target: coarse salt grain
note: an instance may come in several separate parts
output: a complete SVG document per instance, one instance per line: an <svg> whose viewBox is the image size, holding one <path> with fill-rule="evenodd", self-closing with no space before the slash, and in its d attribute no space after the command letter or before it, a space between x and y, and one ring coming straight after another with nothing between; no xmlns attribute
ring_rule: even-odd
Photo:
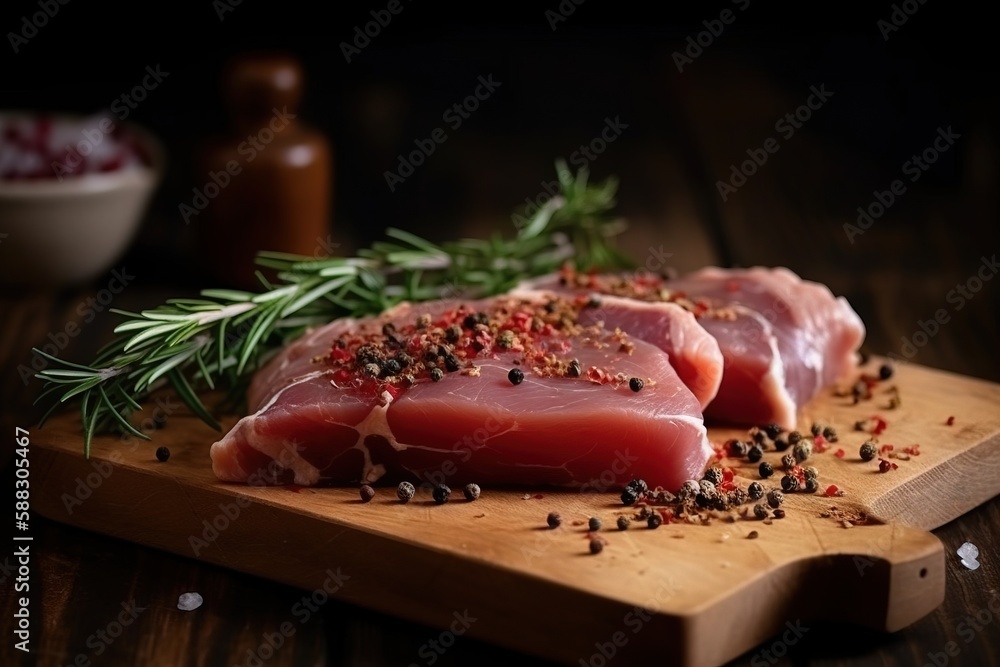
<svg viewBox="0 0 1000 667"><path fill-rule="evenodd" d="M192 611L200 607L203 603L203 597L196 592L182 593L178 598L177 609L184 611Z"/></svg>

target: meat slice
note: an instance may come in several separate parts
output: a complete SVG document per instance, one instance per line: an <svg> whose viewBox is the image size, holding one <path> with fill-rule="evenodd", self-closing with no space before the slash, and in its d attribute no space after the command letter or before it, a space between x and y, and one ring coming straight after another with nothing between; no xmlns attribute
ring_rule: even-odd
<svg viewBox="0 0 1000 667"><path fill-rule="evenodd" d="M642 477L652 486L677 487L686 479L699 476L711 453L697 400L679 379L663 351L625 334L579 323L571 315L580 311L570 301L558 299L544 304L523 299L504 298L464 305L444 302L399 307L379 318L337 321L307 334L284 350L257 374L247 399L255 412L241 420L211 450L214 471L220 479L232 482L305 485L413 481L436 483L583 487L618 488L634 477ZM523 381L511 380L511 369L522 371Z"/></svg>
<svg viewBox="0 0 1000 667"><path fill-rule="evenodd" d="M696 319L690 311L673 302L642 300L609 295L607 291L596 290L602 295L580 311L579 320L586 324L600 324L609 328L619 328L634 337L655 345L668 354L670 363L682 381L692 391L703 409L715 398L722 381L724 358L717 341ZM515 296L533 299L545 299L555 295L583 296L585 300L577 303L587 303L595 290L584 289L573 286L558 275L552 275L523 283L511 293Z"/></svg>
<svg viewBox="0 0 1000 667"><path fill-rule="evenodd" d="M685 310L717 344L722 360L718 390L705 409L706 417L733 423L758 424L773 422L786 429L794 429L798 409L827 386L842 378L856 364L856 353L865 335L860 319L843 298L835 298L826 286L803 280L785 268L722 269L711 267L668 281L652 274L618 275L584 275L569 270L531 282L527 287L557 290L563 293L600 294L602 301L628 301L670 305ZM636 325L626 329L634 336L660 345L676 360L693 356L668 334L664 341L653 321L652 326ZM677 370L688 383L694 371ZM614 317L608 317L609 326L619 325Z"/></svg>

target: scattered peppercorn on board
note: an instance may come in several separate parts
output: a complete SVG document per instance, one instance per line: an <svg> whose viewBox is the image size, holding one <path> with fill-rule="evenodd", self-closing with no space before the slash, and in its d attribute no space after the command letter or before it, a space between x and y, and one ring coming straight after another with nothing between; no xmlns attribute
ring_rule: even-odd
<svg viewBox="0 0 1000 667"><path fill-rule="evenodd" d="M266 488L218 483L211 470L207 448L218 435L193 417L176 413L154 436L154 444L108 436L94 439L90 461L83 459L78 417L64 414L33 434L31 466L41 492L32 496L36 510L49 518L307 589L320 588L338 576L337 598L433 626L448 627L458 614L471 619L467 634L568 664L597 664L592 656L655 659L658 664L713 665L732 659L786 629L834 618L892 632L926 615L944 599L945 555L940 541L925 530L940 526L1000 492L1000 385L906 364L861 403L827 392L809 406L799 420L806 435L814 420L835 427L838 440L805 461L819 470L820 492L784 494L784 518L712 517L707 525L667 522L653 530L635 519L636 507L624 507L617 492L595 493L483 489L480 499L468 502L456 488L447 504L435 505L428 490L419 490L408 504L398 502L394 488L377 488L373 500L363 503L357 489ZM724 458L717 465L733 468L742 487L759 480L768 488L779 488L781 452L764 452L776 475L761 481L757 463ZM877 439L880 455L898 466L879 473L879 460L861 461L859 446L874 437L853 427L880 428L876 415L886 424ZM713 443L747 437L747 430L711 428ZM561 525L550 529L546 517L552 511L561 515ZM625 531L617 528L620 515L634 519ZM591 534L589 518L599 517L603 527ZM169 448L169 460L158 461L157 447Z"/></svg>

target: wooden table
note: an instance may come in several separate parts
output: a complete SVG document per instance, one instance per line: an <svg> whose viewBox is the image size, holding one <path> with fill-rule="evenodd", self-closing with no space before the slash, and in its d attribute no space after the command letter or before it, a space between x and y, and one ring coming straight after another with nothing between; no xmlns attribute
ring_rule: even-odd
<svg viewBox="0 0 1000 667"><path fill-rule="evenodd" d="M725 120L725 99L741 93L704 87L678 95L668 88L654 104L672 105L677 126L663 136L637 131L622 138L595 169L600 173L618 173L623 181L622 209L635 223L624 244L641 263L652 248L663 248L682 271L708 263L786 265L808 278L823 281L852 302L867 325L869 350L902 354L902 345L938 308L952 308L945 296L998 250L996 183L984 186L971 174L964 187L941 193L915 188L884 219L850 244L842 227L880 184L854 175L859 157L841 155L836 145L805 132L791 141L740 191L723 204L713 183L759 137L745 128L764 127L796 100L795 95L774 91L766 103L741 110L751 117L731 136L715 131ZM305 592L161 552L33 518L33 642L39 664L257 665L255 655L270 656L267 640L288 620ZM1000 665L1000 499L995 499L936 531L948 552L947 599L934 613L895 635L882 635L839 626L813 627L783 658L771 662L756 649L731 664L826 665L944 665ZM433 648L441 633L331 600L321 606L264 662L269 665L543 665L533 658L461 638L440 655ZM87 300L105 286L100 279L84 290L6 294L0 300L0 398L3 432L12 436L14 426L33 427L31 403L38 385L23 385L16 366L30 364L30 350L65 331L66 322L79 322ZM914 356L912 361L1000 382L999 284L989 282ZM548 173L517 170L518 166L548 164L551 156L521 144L513 147L494 137L457 144L430 169L465 169L472 193L486 191L506 202L517 202ZM112 305L137 310L192 287L148 279L139 268L155 258L152 247L137 247L122 264L136 269L137 278ZM109 334L115 320L104 311L66 341L65 357L85 361ZM475 233L488 223L502 228L508 217L489 201L475 201L459 214ZM3 595L1 664L20 658L11 647L9 627L15 596ZM137 617L109 644L96 633L110 630L123 605L135 601ZM962 567L953 551L967 539L979 546L983 566L975 572ZM206 603L197 613L183 614L174 609L179 593L199 591ZM4 591L12 585L9 550L5 547L0 563ZM4 480L11 479L11 446L2 447ZM486 185L509 180L511 172L521 174L499 195ZM770 85L749 75L743 81L748 88ZM478 160L484 149L495 159Z"/></svg>

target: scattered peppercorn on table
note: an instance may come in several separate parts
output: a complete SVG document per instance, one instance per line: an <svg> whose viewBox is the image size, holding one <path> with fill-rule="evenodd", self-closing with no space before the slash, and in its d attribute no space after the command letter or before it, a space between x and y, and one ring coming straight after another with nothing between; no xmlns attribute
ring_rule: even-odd
<svg viewBox="0 0 1000 667"><path fill-rule="evenodd" d="M729 660L779 632L788 623L836 620L894 632L931 612L944 598L945 554L940 541L928 532L999 493L1000 458L992 454L1000 443L1000 385L907 364L883 379L877 359L858 371L871 396L833 388L808 407L799 424L816 424L812 431L782 433L776 429L709 429L718 454L698 488L674 494L635 483L623 492L579 493L570 491L490 489L448 495L439 490L385 487L364 490L339 488L261 487L218 483L207 462L206 448L214 433L195 418L177 415L157 436L157 444L170 450L169 460L159 461L144 443L129 448L117 437L96 438L90 462L82 458L77 420L64 414L34 435L35 508L48 518L307 589L323 591L332 571L344 580L330 596L441 629L450 627L457 609L477 619L463 633L570 665L594 652L594 638L611 637L616 656L682 665L710 665ZM80 482L98 472L100 487L81 497ZM890 410L886 401L890 393L901 398ZM711 494L730 494L718 507Z"/></svg>

